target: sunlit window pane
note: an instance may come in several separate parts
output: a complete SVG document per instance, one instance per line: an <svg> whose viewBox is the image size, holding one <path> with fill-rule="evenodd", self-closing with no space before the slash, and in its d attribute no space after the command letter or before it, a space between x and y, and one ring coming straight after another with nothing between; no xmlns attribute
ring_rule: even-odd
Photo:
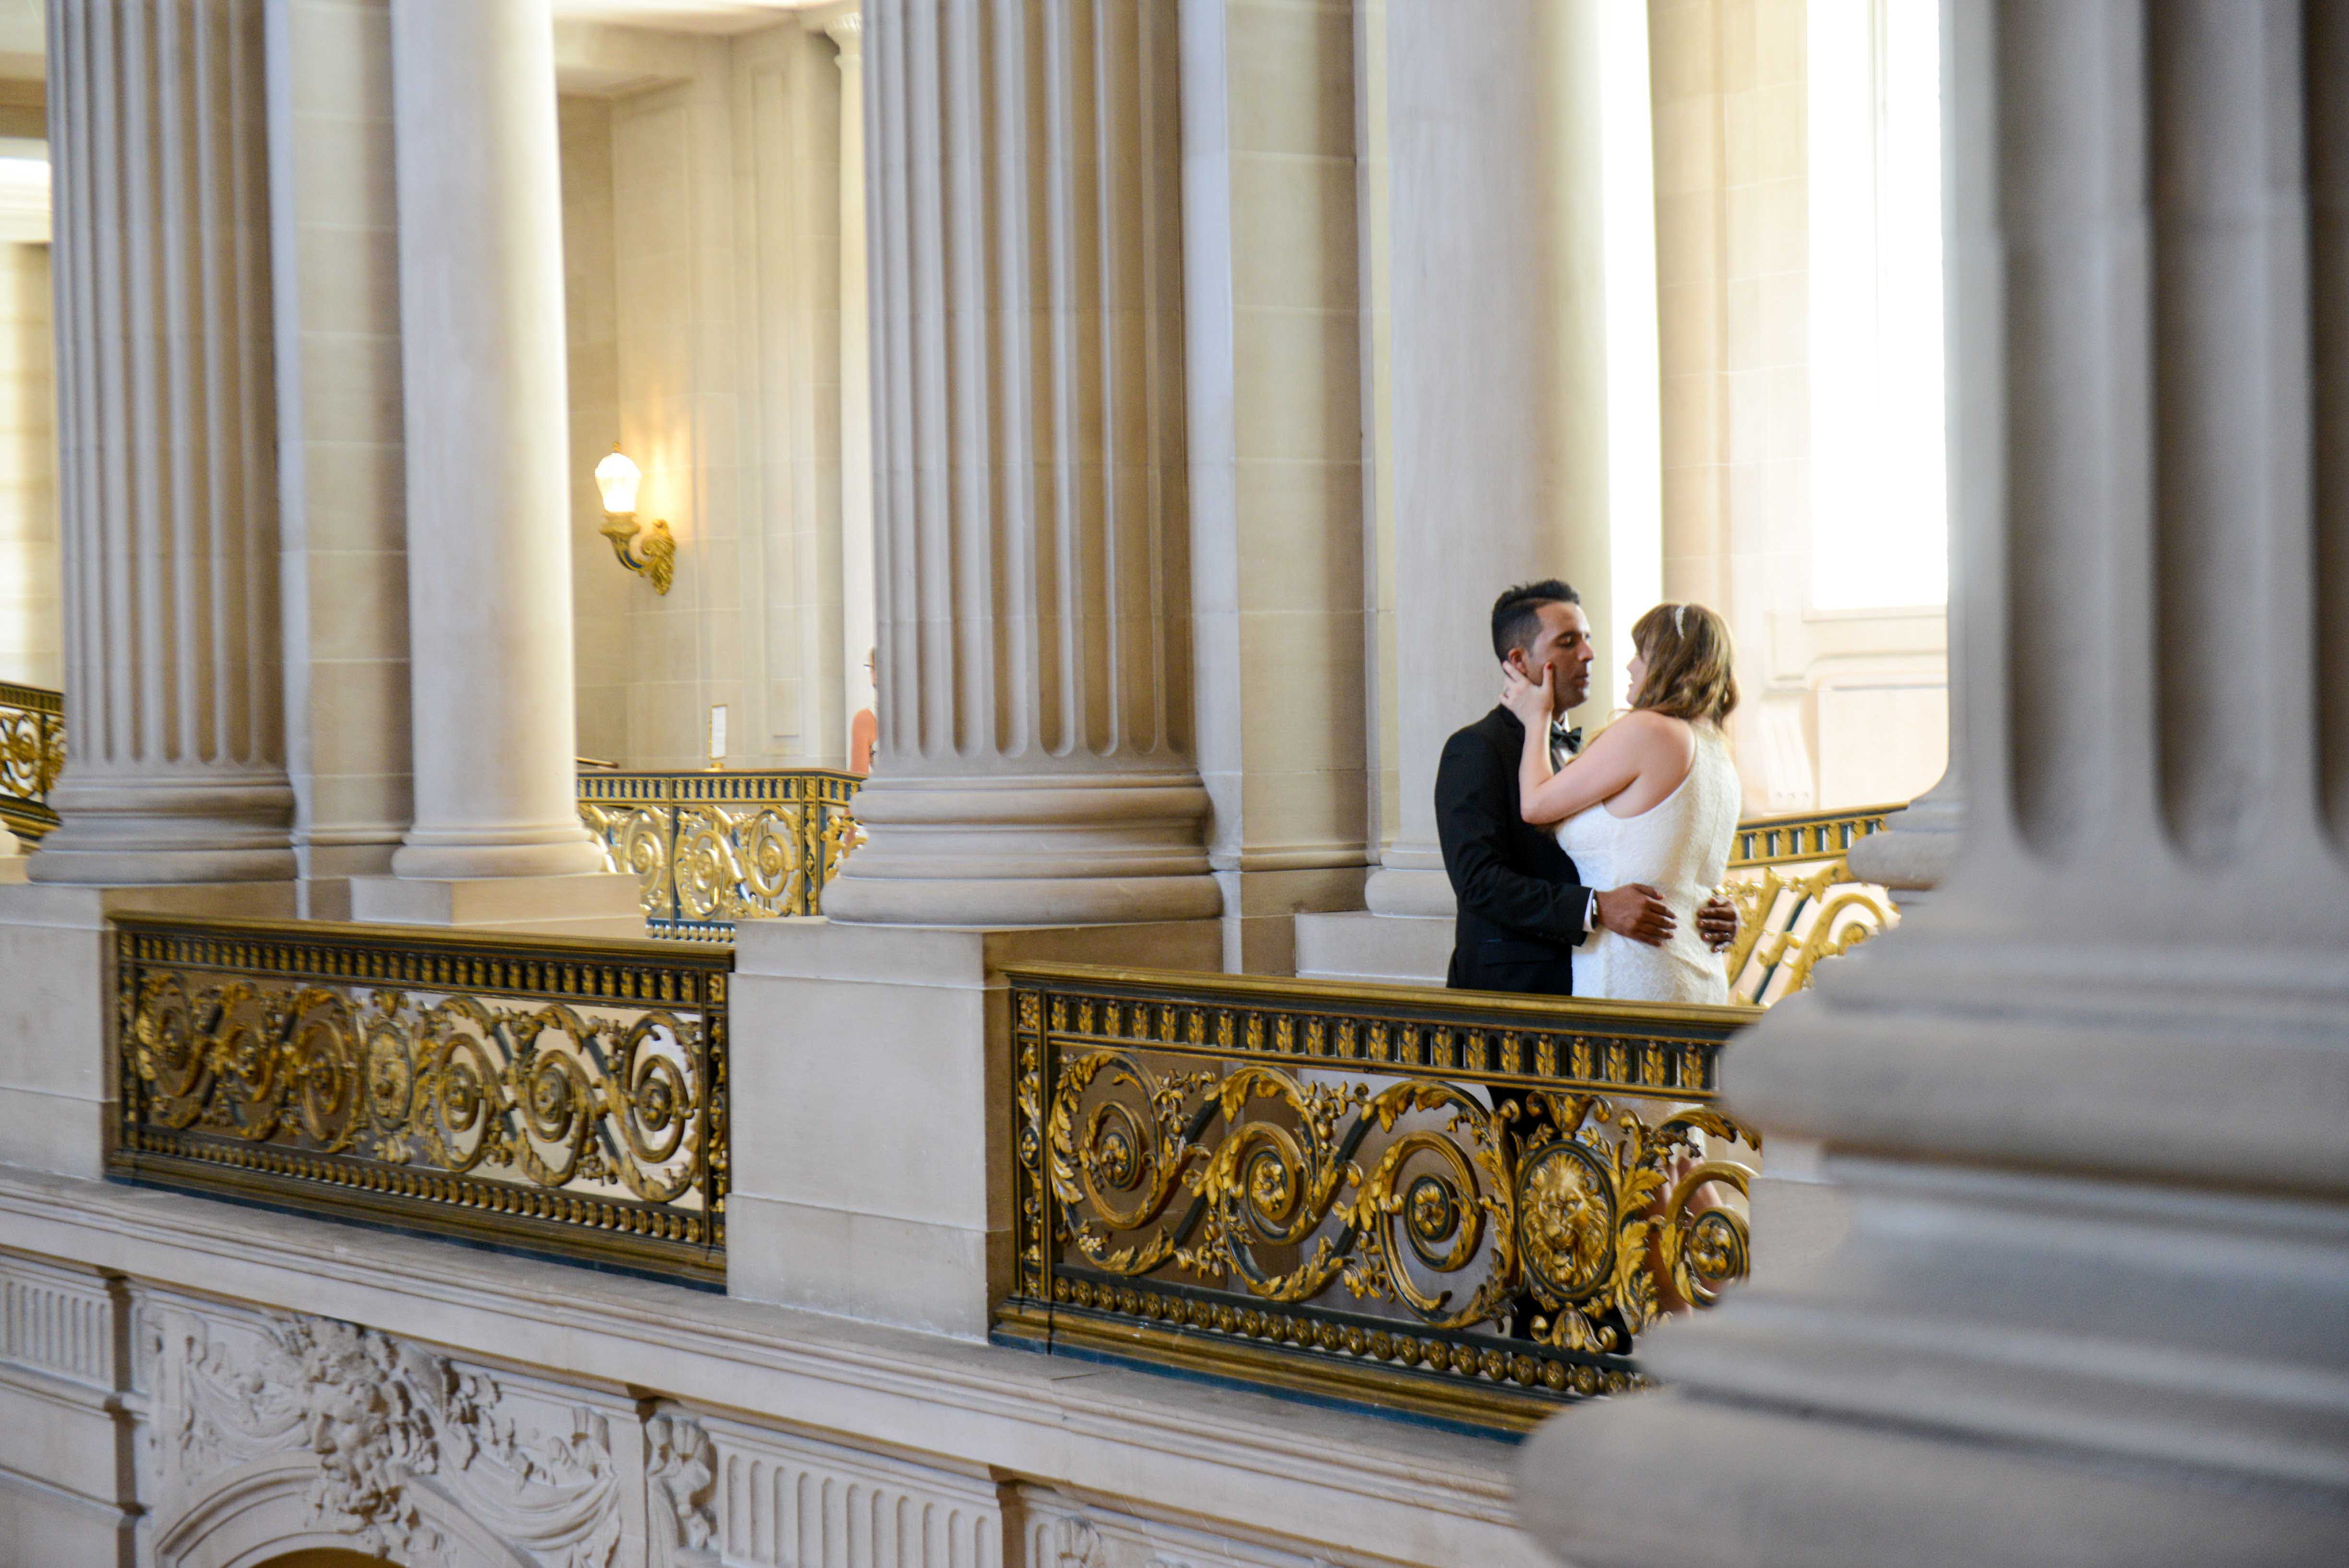
<svg viewBox="0 0 2349 1568"><path fill-rule="evenodd" d="M1947 602L1947 526L1944 449L1938 6L1904 0L1809 0L1807 28L1811 436L1811 597L1814 608L1844 609L1938 605Z"/></svg>

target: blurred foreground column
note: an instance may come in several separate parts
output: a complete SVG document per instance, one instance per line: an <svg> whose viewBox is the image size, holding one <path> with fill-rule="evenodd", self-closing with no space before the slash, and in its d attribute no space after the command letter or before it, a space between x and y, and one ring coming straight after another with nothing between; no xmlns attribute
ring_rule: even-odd
<svg viewBox="0 0 2349 1568"><path fill-rule="evenodd" d="M1556 1417L1526 1449L1518 1495L1527 1522L1578 1566L2255 1564L2344 1560L2349 1530L2349 6L2229 1L1952 5L1952 460L1963 580L1966 825L1955 872L1928 908L1743 1036L1728 1056L1727 1092L1766 1131L1822 1139L1856 1209L1851 1236L1819 1272L1749 1291L1710 1318L1655 1336L1647 1365L1677 1392Z"/></svg>
<svg viewBox="0 0 2349 1568"><path fill-rule="evenodd" d="M1176 7L1120 0L1035 0L1009 7L870 0L863 13L879 657L880 757L854 809L871 835L823 894L826 919L743 922L738 929L731 1103L737 1133L727 1216L730 1289L737 1294L977 1338L1009 1275L1009 1037L1001 966L1027 957L1216 969L1220 901L1200 835L1207 803L1193 753Z"/></svg>

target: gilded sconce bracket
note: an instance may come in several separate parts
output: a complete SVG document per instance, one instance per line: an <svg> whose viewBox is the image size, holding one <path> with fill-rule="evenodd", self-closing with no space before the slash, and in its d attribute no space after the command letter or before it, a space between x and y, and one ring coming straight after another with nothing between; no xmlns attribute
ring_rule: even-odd
<svg viewBox="0 0 2349 1568"><path fill-rule="evenodd" d="M676 544L666 521L656 519L647 527L638 522L634 513L607 515L598 530L612 543L616 556L626 569L649 578L658 594L667 595L673 582Z"/></svg>

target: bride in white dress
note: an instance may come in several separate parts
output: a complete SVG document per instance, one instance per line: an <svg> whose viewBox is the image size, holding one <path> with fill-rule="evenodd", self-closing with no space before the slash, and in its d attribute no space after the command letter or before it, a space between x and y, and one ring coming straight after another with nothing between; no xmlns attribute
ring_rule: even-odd
<svg viewBox="0 0 2349 1568"><path fill-rule="evenodd" d="M1555 767L1548 745L1553 696L1546 670L1540 685L1511 676L1503 700L1525 724L1527 740L1519 778L1522 816L1528 824L1559 823L1558 838L1587 887L1636 886L1667 901L1678 919L1673 935L1661 945L1649 945L1605 929L1594 930L1572 957L1575 994L1584 997L1721 1004L1729 999L1724 961L1700 940L1693 917L1725 875L1743 794L1721 726L1737 702L1729 629L1718 615L1701 605L1667 605L1651 609L1633 627L1632 709L1599 733L1579 754Z"/></svg>

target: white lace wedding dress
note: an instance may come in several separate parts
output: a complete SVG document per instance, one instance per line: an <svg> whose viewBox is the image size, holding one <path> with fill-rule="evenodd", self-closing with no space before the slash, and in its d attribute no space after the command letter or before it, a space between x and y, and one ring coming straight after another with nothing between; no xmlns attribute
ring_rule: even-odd
<svg viewBox="0 0 2349 1568"><path fill-rule="evenodd" d="M1619 818L1602 801L1565 820L1557 832L1561 846L1574 860L1584 885L1603 890L1640 883L1658 888L1678 919L1674 937L1661 947L1651 947L1603 929L1592 932L1572 956L1575 995L1588 998L1722 1003L1729 998L1724 960L1705 946L1695 926L1695 913L1723 879L1733 841L1742 796L1739 779L1722 734L1711 725L1694 724L1695 753L1688 774L1666 799L1640 815Z"/></svg>

